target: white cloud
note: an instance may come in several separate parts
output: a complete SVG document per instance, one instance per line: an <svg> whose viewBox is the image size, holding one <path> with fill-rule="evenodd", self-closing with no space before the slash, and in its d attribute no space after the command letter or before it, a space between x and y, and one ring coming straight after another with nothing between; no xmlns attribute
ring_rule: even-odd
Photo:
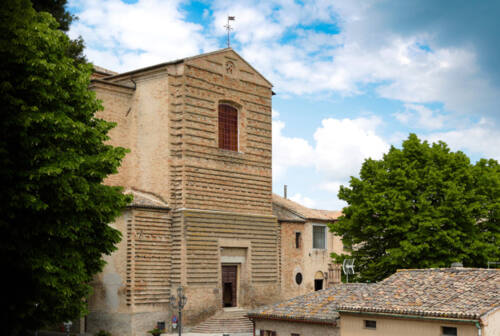
<svg viewBox="0 0 500 336"><path fill-rule="evenodd" d="M483 118L477 123L467 128L445 132L433 133L425 138L431 142L436 142L441 140L448 144L453 151L461 150L467 153L469 157L473 154L478 157L489 158L500 160L500 130L489 120Z"/></svg>
<svg viewBox="0 0 500 336"><path fill-rule="evenodd" d="M90 0L88 1L72 1L69 7L77 7L81 10L77 14L79 18L71 27L70 36L75 37L82 34L87 46L86 53L89 59L99 65L118 71L130 70L188 56L195 55L203 51L215 49L217 46L212 39L203 34L203 26L187 22L185 15L179 8L181 1L140 0L133 4L126 4L119 0Z"/></svg>
<svg viewBox="0 0 500 336"><path fill-rule="evenodd" d="M272 119L278 119L280 115L280 114L277 110L273 109L272 110Z"/></svg>
<svg viewBox="0 0 500 336"><path fill-rule="evenodd" d="M343 119L328 118L323 120L321 125L314 134L315 141L313 145L304 139L297 137L286 137L282 132L285 127L285 123L279 120L273 120L273 162L274 178L281 178L289 167L315 167L317 171L325 175L328 180L337 181L346 181L349 177L358 173L362 163L367 158L380 159L390 146L376 133L377 127L382 123L378 117L373 116L369 118Z"/></svg>
<svg viewBox="0 0 500 336"><path fill-rule="evenodd" d="M272 124L273 132L273 178L278 179L284 176L288 167L299 166L311 166L314 159L313 147L304 139L296 137L288 137L283 135L282 132L285 127L284 122L277 120L273 120Z"/></svg>
<svg viewBox="0 0 500 336"><path fill-rule="evenodd" d="M408 124L413 117L414 117L414 113L412 113L407 110L402 112L397 112L392 115L400 122L404 124Z"/></svg>
<svg viewBox="0 0 500 336"><path fill-rule="evenodd" d="M328 191L332 193L337 194L339 190L341 185L346 184L344 183L335 181L331 181L325 183L320 186L321 189Z"/></svg>
<svg viewBox="0 0 500 336"><path fill-rule="evenodd" d="M301 196L303 195L299 193L297 193L290 197L289 197L291 200L296 202L309 208L313 208L316 206L316 202L312 199L305 196Z"/></svg>
<svg viewBox="0 0 500 336"><path fill-rule="evenodd" d="M405 105L405 111L401 112L394 113L393 116L399 121L404 124L409 125L409 123L413 127L421 128L427 130L437 130L443 128L448 120L446 116L442 114L438 111L432 110L423 105L406 103Z"/></svg>
<svg viewBox="0 0 500 336"><path fill-rule="evenodd" d="M275 84L275 90L281 93L304 94L315 94L319 92L336 92L345 96L361 94L367 91L366 84L375 85L377 94L385 98L400 100L407 103L419 103L442 102L446 110L464 113L481 113L495 106L499 90L489 83L479 67L476 52L472 45L462 46L439 45L435 36L438 32L409 35L387 30L387 26L377 23L378 16L373 14L375 1L308 1L303 5L275 0L263 1L231 1L221 0L214 3L214 33L224 36L223 24L228 12L236 15L234 38L238 41L240 52ZM319 32L312 28L308 29L307 25L316 23L332 24L339 27L340 33ZM423 128L431 125L422 123Z"/></svg>
<svg viewBox="0 0 500 336"><path fill-rule="evenodd" d="M333 181L346 181L349 177L358 173L362 163L367 158L380 159L385 151L387 153L389 146L380 136L376 134L376 128L381 124L381 120L377 117L372 117L368 118L346 119L336 119L330 118L322 120L322 126L315 131L314 138L316 142L315 153L316 158L315 163L317 170L324 173Z"/></svg>
<svg viewBox="0 0 500 336"><path fill-rule="evenodd" d="M208 28L188 21L184 10L180 9L182 1L141 0L133 4L126 4L119 0L72 0L69 6L81 9L76 14L81 18L72 25L70 35L74 37L81 34L87 43L89 60L114 70L121 71L192 55L220 47L226 33L224 27L228 14L236 16L236 21L232 22L234 44L243 56L275 84L275 91L286 94L316 94L320 92L336 92L342 95L356 95L365 92L367 83L375 86L379 96L415 104L442 102L446 110L470 113L481 113L494 107L499 91L486 80L478 64L476 52L472 45L455 47L439 45L435 33L405 35L389 30L387 26L377 23L375 1L308 1L303 4L278 0L254 1L240 1L220 0L210 3L210 10L203 11L203 18L213 20ZM319 23L336 26L340 31L318 31L314 25Z"/></svg>

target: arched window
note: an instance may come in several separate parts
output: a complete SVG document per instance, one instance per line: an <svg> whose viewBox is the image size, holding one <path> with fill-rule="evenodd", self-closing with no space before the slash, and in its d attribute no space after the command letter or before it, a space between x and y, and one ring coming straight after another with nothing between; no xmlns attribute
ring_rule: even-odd
<svg viewBox="0 0 500 336"><path fill-rule="evenodd" d="M238 113L237 109L232 106L224 104L220 104L218 108L219 137L219 148L231 150L236 151L238 150Z"/></svg>

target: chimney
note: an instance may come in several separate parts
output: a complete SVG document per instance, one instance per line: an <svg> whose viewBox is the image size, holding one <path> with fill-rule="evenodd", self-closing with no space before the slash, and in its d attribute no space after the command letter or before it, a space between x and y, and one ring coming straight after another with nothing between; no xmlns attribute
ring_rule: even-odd
<svg viewBox="0 0 500 336"><path fill-rule="evenodd" d="M287 185L284 185L284 198L287 199Z"/></svg>

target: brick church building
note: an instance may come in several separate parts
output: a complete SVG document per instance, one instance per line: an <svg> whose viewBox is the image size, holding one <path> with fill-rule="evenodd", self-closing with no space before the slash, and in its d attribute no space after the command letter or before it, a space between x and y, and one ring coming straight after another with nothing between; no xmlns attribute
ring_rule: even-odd
<svg viewBox="0 0 500 336"><path fill-rule="evenodd" d="M273 211L272 178L272 119L271 115L272 85L231 48L160 64L120 74L113 74L97 67L91 86L103 103L104 109L97 117L116 122L117 126L110 132L111 144L130 149L117 174L109 177L105 183L124 186L134 197L134 201L112 225L123 233L116 252L106 257L105 270L94 279L94 295L89 300L89 314L86 318L86 328L89 333L104 329L120 335L143 335L160 321L169 321L172 313L168 298L182 285L188 300L183 312L186 323L195 324L225 307L252 307L275 302L290 296L282 288L280 223ZM327 276L329 257L320 271Z"/></svg>

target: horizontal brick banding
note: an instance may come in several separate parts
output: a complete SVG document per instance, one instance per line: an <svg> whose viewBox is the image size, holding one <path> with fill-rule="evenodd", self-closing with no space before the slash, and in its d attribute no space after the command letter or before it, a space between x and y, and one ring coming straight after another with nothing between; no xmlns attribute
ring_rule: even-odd
<svg viewBox="0 0 500 336"><path fill-rule="evenodd" d="M219 275L219 259L218 238L237 239L243 239L251 242L251 254L248 261L252 266L252 272L251 276L252 282L276 282L277 278L278 248L276 235L278 228L276 218L269 216L260 217L234 213L221 213L186 210L184 213L186 233L187 275L187 284L217 284Z"/></svg>
<svg viewBox="0 0 500 336"><path fill-rule="evenodd" d="M127 223L127 304L132 305L162 303L168 302L170 291L171 255L172 255L170 236L170 230L171 224L167 212L150 209L134 209L132 212L132 217Z"/></svg>

